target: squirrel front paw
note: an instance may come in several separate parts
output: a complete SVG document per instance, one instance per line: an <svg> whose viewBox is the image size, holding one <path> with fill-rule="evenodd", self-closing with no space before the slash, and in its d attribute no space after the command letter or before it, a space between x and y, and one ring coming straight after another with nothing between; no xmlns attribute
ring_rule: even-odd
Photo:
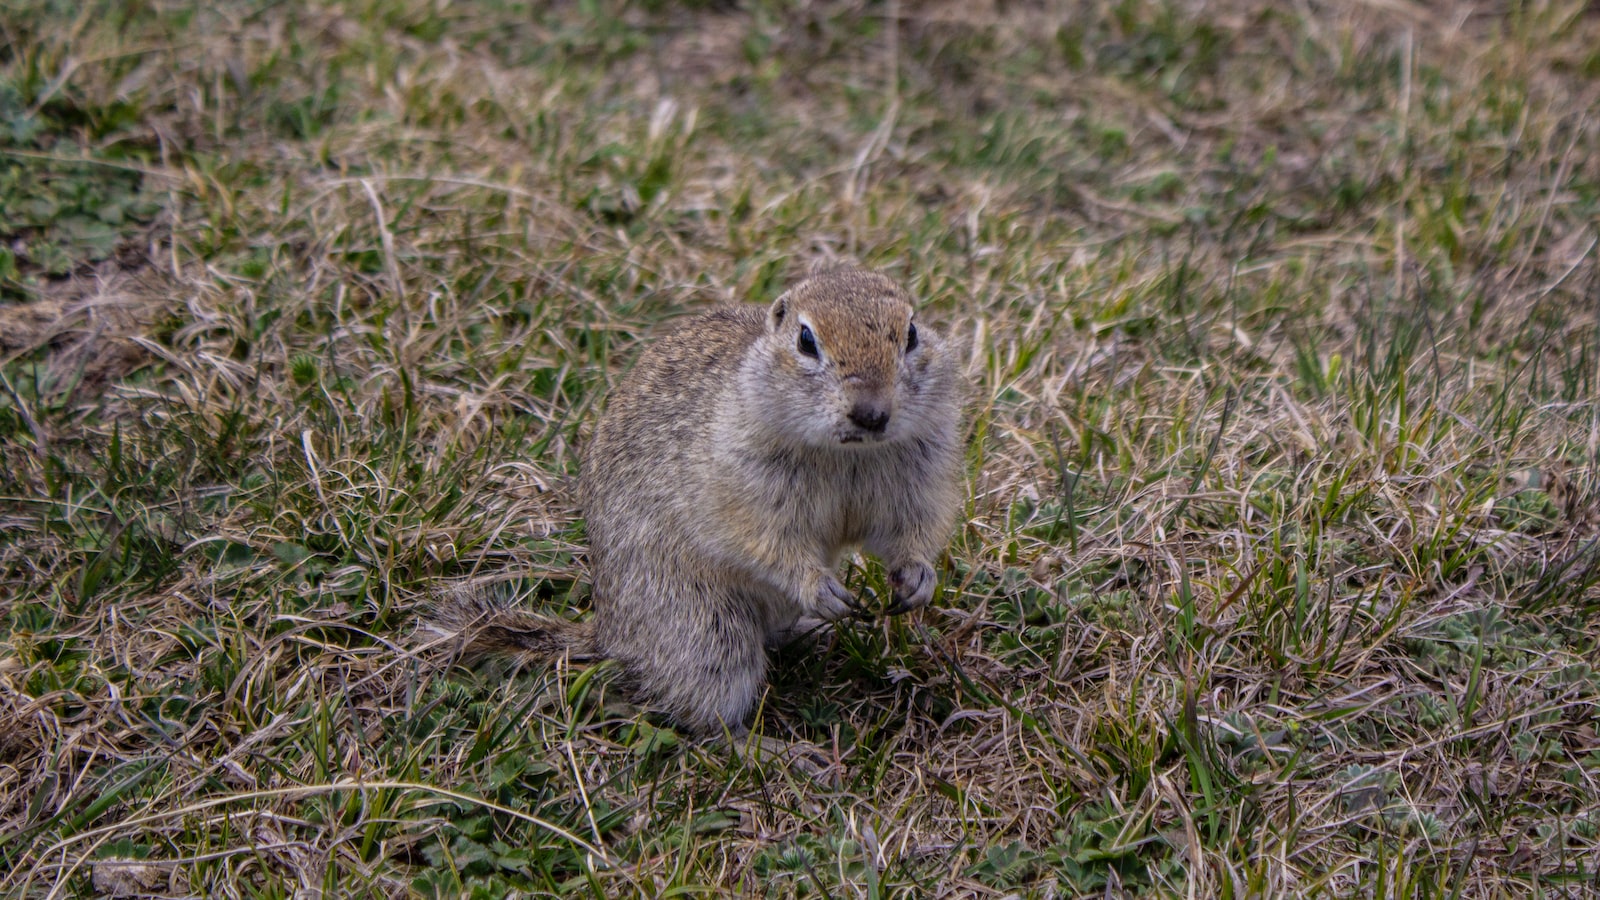
<svg viewBox="0 0 1600 900"><path fill-rule="evenodd" d="M936 588L937 580L934 570L927 562L913 561L898 565L889 572L888 579L892 594L892 602L888 610L889 615L899 615L927 605L933 597Z"/></svg>
<svg viewBox="0 0 1600 900"><path fill-rule="evenodd" d="M814 617L826 622L837 621L858 614L860 610L858 600L838 580L832 573L826 573L821 580L815 599Z"/></svg>

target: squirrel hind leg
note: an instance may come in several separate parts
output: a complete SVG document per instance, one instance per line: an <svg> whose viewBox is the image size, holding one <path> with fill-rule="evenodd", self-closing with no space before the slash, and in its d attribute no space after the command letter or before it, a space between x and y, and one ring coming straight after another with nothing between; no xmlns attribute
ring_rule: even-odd
<svg viewBox="0 0 1600 900"><path fill-rule="evenodd" d="M727 734L742 736L748 731L748 721L765 688L765 658L763 654L759 664L729 670L722 673L725 680L708 689L703 687L697 690L674 690L672 696L662 698L661 702L673 719L696 736L711 737Z"/></svg>
<svg viewBox="0 0 1600 900"><path fill-rule="evenodd" d="M652 641L648 647L606 648L607 654L619 660L643 702L666 713L678 726L700 737L746 733L748 719L765 688L768 662L761 629L741 615L716 616L680 630L672 641Z"/></svg>

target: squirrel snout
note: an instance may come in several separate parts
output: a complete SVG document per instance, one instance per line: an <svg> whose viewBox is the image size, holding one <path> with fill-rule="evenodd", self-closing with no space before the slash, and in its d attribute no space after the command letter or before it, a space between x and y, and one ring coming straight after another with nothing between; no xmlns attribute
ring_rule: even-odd
<svg viewBox="0 0 1600 900"><path fill-rule="evenodd" d="M884 404L870 400L857 401L851 408L848 416L852 423L870 433L881 434L885 429L890 418L890 413Z"/></svg>

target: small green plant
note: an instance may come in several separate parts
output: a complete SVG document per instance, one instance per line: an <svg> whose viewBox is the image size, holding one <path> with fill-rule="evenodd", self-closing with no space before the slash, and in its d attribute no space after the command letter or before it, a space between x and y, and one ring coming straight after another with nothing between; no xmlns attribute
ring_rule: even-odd
<svg viewBox="0 0 1600 900"><path fill-rule="evenodd" d="M120 245L154 217L160 207L146 186L137 155L130 158L125 148L112 145L112 151L99 157L82 158L71 136L86 124L91 131L111 133L136 123L141 115L137 107L119 103L107 108L84 107L60 97L42 103L19 86L16 79L0 72L0 241L0 291L16 295L32 278L64 276L76 268L109 259Z"/></svg>

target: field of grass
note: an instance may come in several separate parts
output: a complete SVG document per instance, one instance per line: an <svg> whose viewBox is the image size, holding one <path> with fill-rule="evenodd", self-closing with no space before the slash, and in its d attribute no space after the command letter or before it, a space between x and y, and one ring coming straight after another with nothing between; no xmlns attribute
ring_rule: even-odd
<svg viewBox="0 0 1600 900"><path fill-rule="evenodd" d="M1024 896L1595 896L1600 880L1600 19L1584 2L759 0L708 2L10 0L0 18L0 896ZM942 596L924 613L846 626L829 646L782 653L755 732L813 747L811 766L689 742L626 701L606 664L540 672L452 666L418 621L437 592L486 580L529 608L578 617L589 607L574 476L604 391L660 323L720 301L766 301L819 260L875 265L907 283L960 350L969 382L968 509L941 565ZM883 571L869 560L848 583L882 592Z"/></svg>

